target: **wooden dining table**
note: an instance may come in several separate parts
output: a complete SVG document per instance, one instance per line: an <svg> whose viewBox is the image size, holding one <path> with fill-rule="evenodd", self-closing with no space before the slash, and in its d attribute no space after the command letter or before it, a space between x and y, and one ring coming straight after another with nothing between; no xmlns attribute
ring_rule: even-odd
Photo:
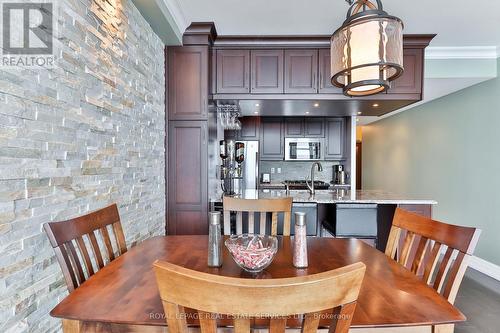
<svg viewBox="0 0 500 333"><path fill-rule="evenodd" d="M463 314L433 289L425 284L412 273L381 252L359 240L312 237L307 240L309 268L299 270L292 265L292 237L278 237L278 251L271 265L257 275L247 273L237 266L225 248L223 255L223 265L219 268L208 268L207 261L208 237L203 235L189 236L160 236L145 240L108 264L61 301L50 313L54 317L63 319L63 332L166 332L166 322L152 267L155 260L162 260L198 271L233 277L267 279L300 276L331 270L357 262L365 262L366 272L352 323L353 329L398 328L396 332L403 332L404 327L432 332L453 332L453 324L466 320ZM300 327L298 320L287 320L287 327ZM254 327L265 326L265 318L253 321ZM195 316L187 316L188 324L197 325ZM319 326L328 328L329 322L326 318ZM218 325L226 325L222 317Z"/></svg>

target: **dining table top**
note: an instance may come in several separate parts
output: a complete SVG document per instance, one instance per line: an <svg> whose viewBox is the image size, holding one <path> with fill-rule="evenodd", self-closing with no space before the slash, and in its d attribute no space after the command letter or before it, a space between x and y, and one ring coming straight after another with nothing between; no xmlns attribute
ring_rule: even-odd
<svg viewBox="0 0 500 333"><path fill-rule="evenodd" d="M447 324L465 321L464 315L444 298L408 270L376 249L357 239L347 239L312 237L307 239L308 258L309 264L306 269L297 269L292 264L292 237L278 237L278 251L272 263L262 272L256 275L243 271L233 260L225 247L223 253L223 265L219 268L211 268L207 266L208 249L208 235L194 235L190 236L160 236L147 239L114 260L91 277L59 303L51 312L52 317L82 321L135 325L167 326L152 266L157 259L198 271L233 277L268 279L309 275L334 269L357 262L363 262L366 266L366 273L360 292L355 313L352 322L352 327L396 327ZM327 327L329 322L320 322L321 326ZM287 321L288 327L294 327L293 323Z"/></svg>

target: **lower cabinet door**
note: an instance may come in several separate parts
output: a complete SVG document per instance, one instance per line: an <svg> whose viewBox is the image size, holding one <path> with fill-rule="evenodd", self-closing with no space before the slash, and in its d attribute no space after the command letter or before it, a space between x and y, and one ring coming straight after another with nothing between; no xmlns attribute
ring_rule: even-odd
<svg viewBox="0 0 500 333"><path fill-rule="evenodd" d="M207 121L171 121L169 125L168 142L168 210L167 228L168 234L208 234L208 221L207 217L208 209L208 147L207 138L208 134Z"/></svg>
<svg viewBox="0 0 500 333"><path fill-rule="evenodd" d="M292 208L291 216L290 229L291 235L294 235L295 229L295 212L301 212L306 213L306 232L308 236L316 236L319 234L318 229L318 221L317 204L313 203L293 203ZM283 235L283 229L284 217L281 213L278 218L278 225L277 227L278 231L278 235Z"/></svg>

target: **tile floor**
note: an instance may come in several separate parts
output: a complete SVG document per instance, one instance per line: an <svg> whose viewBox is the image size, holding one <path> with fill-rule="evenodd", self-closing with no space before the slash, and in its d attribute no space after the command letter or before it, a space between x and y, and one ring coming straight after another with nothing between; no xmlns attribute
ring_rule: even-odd
<svg viewBox="0 0 500 333"><path fill-rule="evenodd" d="M455 333L500 333L500 282L490 278L474 270L469 268L460 288L455 304L466 316L468 320L465 323L456 325Z"/></svg>

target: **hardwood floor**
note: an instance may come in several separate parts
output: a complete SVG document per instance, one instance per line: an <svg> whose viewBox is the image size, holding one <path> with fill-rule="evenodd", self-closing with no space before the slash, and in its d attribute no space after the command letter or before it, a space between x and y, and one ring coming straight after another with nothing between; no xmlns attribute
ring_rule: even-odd
<svg viewBox="0 0 500 333"><path fill-rule="evenodd" d="M456 326L455 333L496 333L500 331L499 322L500 324L500 282L486 276L474 270L469 268L466 273L455 302L455 304L466 316L468 320L464 323Z"/></svg>

